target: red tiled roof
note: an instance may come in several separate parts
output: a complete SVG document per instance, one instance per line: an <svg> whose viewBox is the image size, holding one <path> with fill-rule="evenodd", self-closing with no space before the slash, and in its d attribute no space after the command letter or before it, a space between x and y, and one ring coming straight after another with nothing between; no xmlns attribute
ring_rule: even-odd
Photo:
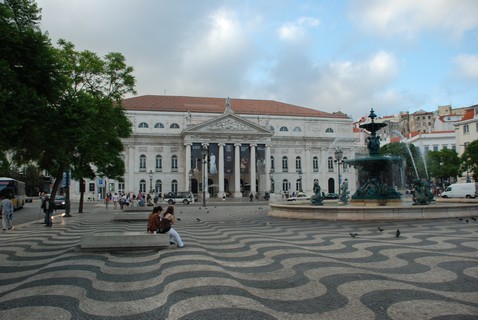
<svg viewBox="0 0 478 320"><path fill-rule="evenodd" d="M468 120L473 119L474 115L474 109L471 109L467 110L465 114L461 120L463 121L464 120Z"/></svg>
<svg viewBox="0 0 478 320"><path fill-rule="evenodd" d="M124 99L122 103L124 109L134 111L155 111L178 112L205 113L223 113L225 109L226 98L220 98L201 97L179 96L152 95L141 96ZM268 115L287 116L314 117L337 118L348 119L349 117L340 113L329 113L312 109L270 100L240 99L234 99L230 98L231 108L235 113L240 114Z"/></svg>
<svg viewBox="0 0 478 320"><path fill-rule="evenodd" d="M398 142L402 141L401 140L401 137L395 136L396 137L391 137L390 140L391 143Z"/></svg>

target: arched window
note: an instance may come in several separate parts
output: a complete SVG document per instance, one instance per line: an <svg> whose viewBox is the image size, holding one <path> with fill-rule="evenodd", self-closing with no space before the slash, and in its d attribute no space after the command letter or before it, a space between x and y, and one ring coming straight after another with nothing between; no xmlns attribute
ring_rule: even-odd
<svg viewBox="0 0 478 320"><path fill-rule="evenodd" d="M288 160L286 156L285 155L282 159L282 171L284 172L288 172Z"/></svg>
<svg viewBox="0 0 478 320"><path fill-rule="evenodd" d="M282 191L287 192L289 191L289 183L287 179L284 179L282 182Z"/></svg>
<svg viewBox="0 0 478 320"><path fill-rule="evenodd" d="M282 126L280 129L280 131L284 131L282 132L288 131L288 128L286 126Z"/></svg>
<svg viewBox="0 0 478 320"><path fill-rule="evenodd" d="M139 124L139 128L149 128L148 124L146 122L142 122Z"/></svg>
<svg viewBox="0 0 478 320"><path fill-rule="evenodd" d="M157 155L156 158L155 165L156 171L162 171L162 157L161 155Z"/></svg>
<svg viewBox="0 0 478 320"><path fill-rule="evenodd" d="M170 128L180 128L180 126L176 123L174 123L170 125Z"/></svg>
<svg viewBox="0 0 478 320"><path fill-rule="evenodd" d="M176 155L173 155L171 158L171 169L173 172L177 172L178 170L178 159Z"/></svg>
<svg viewBox="0 0 478 320"><path fill-rule="evenodd" d="M158 195L162 193L162 181L160 180L156 180L155 185L155 194Z"/></svg>
<svg viewBox="0 0 478 320"><path fill-rule="evenodd" d="M296 171L301 171L302 167L301 166L301 157L297 156L296 159L295 163L296 167Z"/></svg>
<svg viewBox="0 0 478 320"><path fill-rule="evenodd" d="M142 172L146 171L146 156L144 155L140 155L139 167L139 171Z"/></svg>
<svg viewBox="0 0 478 320"><path fill-rule="evenodd" d="M175 193L178 192L178 184L177 180L173 180L171 183L171 192Z"/></svg>
<svg viewBox="0 0 478 320"><path fill-rule="evenodd" d="M139 187L139 192L145 193L146 191L146 181L144 180L140 180Z"/></svg>
<svg viewBox="0 0 478 320"><path fill-rule="evenodd" d="M328 172L334 172L334 161L332 157L328 157Z"/></svg>
<svg viewBox="0 0 478 320"><path fill-rule="evenodd" d="M327 128L325 132L328 133L333 133L334 132L332 128Z"/></svg>
<svg viewBox="0 0 478 320"><path fill-rule="evenodd" d="M164 128L164 125L161 123L159 122L155 124L154 128Z"/></svg>
<svg viewBox="0 0 478 320"><path fill-rule="evenodd" d="M313 159L313 168L314 172L318 172L319 170L319 160L317 156L314 156Z"/></svg>
<svg viewBox="0 0 478 320"><path fill-rule="evenodd" d="M275 171L274 161L274 157L272 156L270 157L271 165L271 171Z"/></svg>
<svg viewBox="0 0 478 320"><path fill-rule="evenodd" d="M293 130L293 132L301 132L302 131L300 127L295 127Z"/></svg>

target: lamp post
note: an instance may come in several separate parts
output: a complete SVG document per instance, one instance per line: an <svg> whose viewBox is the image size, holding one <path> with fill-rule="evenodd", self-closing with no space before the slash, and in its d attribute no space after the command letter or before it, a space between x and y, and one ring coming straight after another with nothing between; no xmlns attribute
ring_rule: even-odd
<svg viewBox="0 0 478 320"><path fill-rule="evenodd" d="M151 170L149 171L150 185L150 194L154 193L153 192L153 187L152 183L153 177L153 171Z"/></svg>
<svg viewBox="0 0 478 320"><path fill-rule="evenodd" d="M203 206L206 207L206 194L207 184L206 177L207 163L207 159L208 151L205 145L202 149L201 151L202 159L202 170L203 190Z"/></svg>
<svg viewBox="0 0 478 320"><path fill-rule="evenodd" d="M299 178L299 192L303 192L302 185L302 172L299 168L298 174Z"/></svg>
<svg viewBox="0 0 478 320"><path fill-rule="evenodd" d="M337 163L338 171L338 193L340 197L340 185L341 179L340 170L340 166L342 162L343 155L343 151L339 148L338 147L334 153L335 157L335 162Z"/></svg>

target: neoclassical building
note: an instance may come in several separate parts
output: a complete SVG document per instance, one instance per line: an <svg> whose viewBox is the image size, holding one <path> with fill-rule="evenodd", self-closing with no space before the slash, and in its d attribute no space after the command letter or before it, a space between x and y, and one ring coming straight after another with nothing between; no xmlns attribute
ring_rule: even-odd
<svg viewBox="0 0 478 320"><path fill-rule="evenodd" d="M147 192L161 193L185 191L201 194L205 186L208 197L221 197L225 194L234 197L248 196L251 192L263 195L268 191L276 194L303 191L311 195L315 178L324 192L338 192L340 181L347 179L351 192L355 190L355 172L343 164L343 160L353 158L355 154L355 142L352 119L341 113L329 113L275 101L264 100L152 95L124 99L123 106L133 126L133 132L130 138L124 140L125 182L110 180L106 177L87 182L87 192ZM343 157L337 161L335 153L338 148L342 151ZM72 186L72 194L79 191Z"/></svg>

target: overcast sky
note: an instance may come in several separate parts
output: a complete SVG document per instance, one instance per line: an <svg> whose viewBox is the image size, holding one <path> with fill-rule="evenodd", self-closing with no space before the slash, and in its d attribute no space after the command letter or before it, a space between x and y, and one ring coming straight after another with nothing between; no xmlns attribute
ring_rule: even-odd
<svg viewBox="0 0 478 320"><path fill-rule="evenodd" d="M48 32L54 44L60 38L73 42L78 50L90 50L102 55L111 52L120 52L126 57L127 63L135 69L137 95L173 95L262 99L270 99L329 112L342 111L355 119L367 113L373 106L378 116L395 114L400 111L435 110L437 106L450 104L455 108L478 104L478 0L357 0L353 1L215 0L36 0L42 11L41 29Z"/></svg>

